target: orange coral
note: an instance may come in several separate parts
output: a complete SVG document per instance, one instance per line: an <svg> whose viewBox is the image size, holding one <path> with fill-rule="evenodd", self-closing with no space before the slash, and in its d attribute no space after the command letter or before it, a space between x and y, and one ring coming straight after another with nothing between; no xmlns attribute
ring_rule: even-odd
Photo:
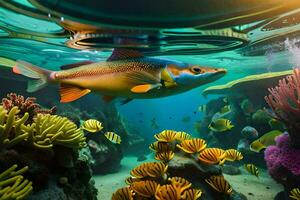
<svg viewBox="0 0 300 200"><path fill-rule="evenodd" d="M230 184L225 179L223 176L212 176L208 179L205 179L206 182L213 188L217 191L221 193L223 193L229 195L231 194L233 190Z"/></svg>
<svg viewBox="0 0 300 200"><path fill-rule="evenodd" d="M159 177L164 175L167 170L168 166L163 163L157 162L147 162L149 163L144 163L138 166L131 170L130 174L134 177L137 178L153 177Z"/></svg>
<svg viewBox="0 0 300 200"><path fill-rule="evenodd" d="M206 149L205 149L199 154L198 159L203 163L209 165L216 164L220 164L220 165L224 163L225 161L225 157L226 155L224 150L217 148L208 148Z"/></svg>
<svg viewBox="0 0 300 200"><path fill-rule="evenodd" d="M154 136L158 141L163 142L171 142L175 140L176 140L177 134L177 132L172 130L165 130L159 133L160 134L155 134Z"/></svg>
<svg viewBox="0 0 300 200"><path fill-rule="evenodd" d="M179 148L183 151L190 154L196 153L200 152L205 149L207 145L205 141L205 140L198 138L194 138L196 139L191 139L182 141L181 143L176 145Z"/></svg>
<svg viewBox="0 0 300 200"><path fill-rule="evenodd" d="M177 192L176 190L172 185L168 184L166 185L160 186L160 185L158 186L156 191L155 196L157 200L179 200L179 198L177 196Z"/></svg>
<svg viewBox="0 0 300 200"><path fill-rule="evenodd" d="M171 149L170 145L167 143L165 142L161 142L157 141L149 145L149 149L155 152L163 152L170 151Z"/></svg>
<svg viewBox="0 0 300 200"><path fill-rule="evenodd" d="M144 180L146 181L141 181L133 182L130 187L133 191L141 196L150 198L150 197L154 196L158 185L158 183L154 181L150 180Z"/></svg>
<svg viewBox="0 0 300 200"><path fill-rule="evenodd" d="M172 158L173 160L174 155L175 155L173 151L168 151L166 152L160 152L156 153L155 158L157 160L163 161L165 163L169 162Z"/></svg>
<svg viewBox="0 0 300 200"><path fill-rule="evenodd" d="M133 192L129 187L124 187L117 190L117 191L113 193L112 198L112 200L133 200L134 193Z"/></svg>
<svg viewBox="0 0 300 200"><path fill-rule="evenodd" d="M229 149L225 151L226 157L224 158L228 161L236 161L236 160L238 161L243 159L243 157L242 153L234 149Z"/></svg>
<svg viewBox="0 0 300 200"><path fill-rule="evenodd" d="M183 193L186 189L190 188L192 184L185 179L181 177L173 177L168 179L171 183L171 184L176 190L177 194L177 198L180 199Z"/></svg>
<svg viewBox="0 0 300 200"><path fill-rule="evenodd" d="M202 194L202 191L198 189L194 189L190 188L186 190L185 190L183 194L182 199L189 200L196 200L200 198Z"/></svg>

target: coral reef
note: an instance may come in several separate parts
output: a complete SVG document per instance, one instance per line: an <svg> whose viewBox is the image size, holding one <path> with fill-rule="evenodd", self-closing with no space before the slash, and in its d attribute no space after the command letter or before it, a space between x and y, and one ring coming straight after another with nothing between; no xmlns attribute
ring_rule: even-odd
<svg viewBox="0 0 300 200"><path fill-rule="evenodd" d="M300 148L300 137L299 133L300 129L300 69L296 68L293 72L293 74L279 81L279 85L274 88L269 88L270 94L265 97L266 102L268 103L272 110L275 114L276 118L281 121L286 125L289 134L291 138L292 144L295 148Z"/></svg>
<svg viewBox="0 0 300 200"><path fill-rule="evenodd" d="M7 109L3 106L0 106L0 140L1 144L0 155L0 163L1 169L9 169L0 175L0 185L1 195L0 199L21 199L26 196L26 199L41 199L48 196L55 199L76 200L80 199L85 200L95 200L97 193L91 178L91 174L89 157L79 153L79 149L86 147L86 138L81 128L79 128L67 118L41 111L39 106L36 106L32 98L22 101L22 97L18 96L20 101L12 101L14 106ZM26 166L15 172L16 166ZM27 111L31 112L33 118L30 118L30 114ZM27 108L25 105L32 105ZM2 102L10 102L6 100ZM34 191L31 185L33 185Z"/></svg>
<svg viewBox="0 0 300 200"><path fill-rule="evenodd" d="M231 161L242 159L241 153L234 150L229 150L227 154L225 150L216 148L206 148L206 141L200 138L193 138L188 134L184 132L179 132L170 130L166 130L153 136L158 140L148 147L156 153L154 158L161 162L147 162L140 165L131 170L131 177L128 177L125 182L130 186L119 189L112 196L112 200L127 199L173 199L171 200L182 199L190 200L203 199L232 199L232 188L222 175L222 165L226 160Z"/></svg>
<svg viewBox="0 0 300 200"><path fill-rule="evenodd" d="M19 110L19 111L18 115L22 117L25 113L28 113L29 117L28 118L28 123L30 123L32 122L34 117L39 113L44 114L53 114L56 112L56 108L55 106L50 109L42 109L41 104L40 106L37 102L36 104L36 98L32 97L27 97L25 100L25 97L21 95L17 95L16 93L10 93L6 95L8 96L7 97L2 99L2 106L8 111L9 111L14 107L16 106Z"/></svg>
<svg viewBox="0 0 300 200"><path fill-rule="evenodd" d="M15 164L0 174L0 199L7 200L5 199L16 200L21 200L27 198L33 190L32 183L32 182L25 179L24 178L22 174L29 170L27 166L17 171L14 170L18 168L18 165Z"/></svg>

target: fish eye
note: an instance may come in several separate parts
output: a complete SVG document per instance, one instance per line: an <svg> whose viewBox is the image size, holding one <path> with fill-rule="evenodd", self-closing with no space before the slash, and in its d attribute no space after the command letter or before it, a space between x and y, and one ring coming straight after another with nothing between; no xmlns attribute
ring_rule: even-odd
<svg viewBox="0 0 300 200"><path fill-rule="evenodd" d="M197 66L193 66L191 69L191 71L195 73L196 74L198 74L202 72L202 69L201 68Z"/></svg>

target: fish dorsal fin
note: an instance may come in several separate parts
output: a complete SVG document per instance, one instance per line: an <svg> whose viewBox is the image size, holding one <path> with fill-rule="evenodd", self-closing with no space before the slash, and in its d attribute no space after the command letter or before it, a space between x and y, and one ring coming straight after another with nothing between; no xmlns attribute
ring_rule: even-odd
<svg viewBox="0 0 300 200"><path fill-rule="evenodd" d="M95 62L89 61L81 61L83 62L74 63L60 66L60 69L65 70L74 68L84 65L86 65L94 63Z"/></svg>
<svg viewBox="0 0 300 200"><path fill-rule="evenodd" d="M91 90L87 89L79 88L74 86L62 84L60 87L60 95L61 99L60 101L61 103L65 103L74 101L91 92Z"/></svg>
<svg viewBox="0 0 300 200"><path fill-rule="evenodd" d="M120 48L117 48L113 50L111 56L106 60L109 61L119 60L135 58L139 58L144 56L143 53L140 52L136 50Z"/></svg>

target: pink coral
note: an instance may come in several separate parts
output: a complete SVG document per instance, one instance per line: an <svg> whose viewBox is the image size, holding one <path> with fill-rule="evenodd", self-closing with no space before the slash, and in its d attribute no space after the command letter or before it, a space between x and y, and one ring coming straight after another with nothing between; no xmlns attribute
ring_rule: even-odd
<svg viewBox="0 0 300 200"><path fill-rule="evenodd" d="M290 136L292 139L292 145L299 148L300 142L300 133L299 135L300 127L300 69L296 68L293 72L293 74L279 81L279 85L274 88L270 88L268 89L270 93L269 95L265 97L266 102L267 102L275 114L278 119L284 123L288 129Z"/></svg>
<svg viewBox="0 0 300 200"><path fill-rule="evenodd" d="M299 176L300 174L300 150L298 149L294 149L290 144L290 139L289 135L286 133L281 135L276 138L276 146L274 145L268 147L265 151L265 160L267 164L269 172L272 177L279 182L281 182L286 176L287 175L286 170L290 171L293 175Z"/></svg>
<svg viewBox="0 0 300 200"><path fill-rule="evenodd" d="M56 110L56 107L52 107L51 109L42 109L40 105L37 103L36 102L36 98L32 97L29 97L25 99L24 96L15 94L16 93L9 93L11 94L7 94L7 98L3 98L2 101L2 105L5 109L9 111L11 109L15 106L17 106L19 109L20 110L19 115L22 116L27 112L29 115L29 120L27 121L31 122L32 121L34 116L39 113L48 114L54 114Z"/></svg>

